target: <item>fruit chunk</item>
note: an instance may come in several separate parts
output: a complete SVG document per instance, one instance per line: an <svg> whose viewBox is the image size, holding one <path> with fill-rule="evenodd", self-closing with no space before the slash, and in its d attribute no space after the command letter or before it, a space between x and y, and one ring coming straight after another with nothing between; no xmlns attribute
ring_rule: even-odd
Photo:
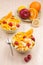
<svg viewBox="0 0 43 65"><path fill-rule="evenodd" d="M25 62L28 62L28 58L26 56L24 59Z"/></svg>
<svg viewBox="0 0 43 65"><path fill-rule="evenodd" d="M12 14L11 19L15 19L14 14L13 16Z"/></svg>
<svg viewBox="0 0 43 65"><path fill-rule="evenodd" d="M35 38L34 37L30 38L34 41L35 41Z"/></svg>
<svg viewBox="0 0 43 65"><path fill-rule="evenodd" d="M26 34L26 36L30 37L32 35L33 31L33 29L28 30L25 34Z"/></svg>
<svg viewBox="0 0 43 65"><path fill-rule="evenodd" d="M0 25L2 23L1 19L0 21Z"/></svg>
<svg viewBox="0 0 43 65"><path fill-rule="evenodd" d="M11 23L10 21L8 25L12 27L13 26L12 21Z"/></svg>
<svg viewBox="0 0 43 65"><path fill-rule="evenodd" d="M18 24L15 25L18 27L20 27L20 25Z"/></svg>
<svg viewBox="0 0 43 65"><path fill-rule="evenodd" d="M16 45L18 45L18 42L16 41L13 43Z"/></svg>
<svg viewBox="0 0 43 65"><path fill-rule="evenodd" d="M4 21L1 23L5 24L8 22Z"/></svg>
<svg viewBox="0 0 43 65"><path fill-rule="evenodd" d="M12 16L12 12L9 12L5 17L5 19L7 19L11 17Z"/></svg>
<svg viewBox="0 0 43 65"><path fill-rule="evenodd" d="M29 43L27 43L27 45L29 48L31 44Z"/></svg>
<svg viewBox="0 0 43 65"><path fill-rule="evenodd" d="M31 57L30 53L28 56L27 54L27 57L30 61L32 56Z"/></svg>
<svg viewBox="0 0 43 65"><path fill-rule="evenodd" d="M29 19L32 20L36 18L37 18L38 14L38 11L36 9L32 8L29 9L30 13Z"/></svg>
<svg viewBox="0 0 43 65"><path fill-rule="evenodd" d="M10 30L9 25L7 24L3 24L2 27L4 30Z"/></svg>
<svg viewBox="0 0 43 65"><path fill-rule="evenodd" d="M38 19L34 19L32 22L32 26L37 27L39 26L39 20Z"/></svg>
<svg viewBox="0 0 43 65"><path fill-rule="evenodd" d="M19 16L23 19L27 19L30 15L30 14L29 10L25 8L26 9L22 9L19 13Z"/></svg>
<svg viewBox="0 0 43 65"><path fill-rule="evenodd" d="M1 21L9 19L12 15L12 12L9 12L8 14L1 19Z"/></svg>
<svg viewBox="0 0 43 65"><path fill-rule="evenodd" d="M20 6L18 9L18 13L19 12L23 9L27 7L24 6Z"/></svg>
<svg viewBox="0 0 43 65"><path fill-rule="evenodd" d="M26 36L23 36L23 38L26 38Z"/></svg>
<svg viewBox="0 0 43 65"><path fill-rule="evenodd" d="M26 62L29 62L30 61L32 56L29 54L30 55L26 55L28 56L24 58L25 63Z"/></svg>
<svg viewBox="0 0 43 65"><path fill-rule="evenodd" d="M30 8L34 8L39 12L41 8L41 6L40 2L35 1L30 4Z"/></svg>

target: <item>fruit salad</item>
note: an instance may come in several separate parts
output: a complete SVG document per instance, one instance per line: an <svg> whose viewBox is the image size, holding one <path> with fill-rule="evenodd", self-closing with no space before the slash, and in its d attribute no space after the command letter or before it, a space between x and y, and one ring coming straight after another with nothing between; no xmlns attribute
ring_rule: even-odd
<svg viewBox="0 0 43 65"><path fill-rule="evenodd" d="M11 32L14 31L20 27L20 20L16 18L12 15L12 12L10 12L10 13L1 19L1 26L3 30L4 28L4 30L9 32L10 30Z"/></svg>
<svg viewBox="0 0 43 65"><path fill-rule="evenodd" d="M33 34L33 29L31 29L26 32L20 32L13 36L12 39L12 44L14 48L18 51L22 53L24 53L30 50L31 48L32 50L32 48L35 44L35 39L32 34Z"/></svg>

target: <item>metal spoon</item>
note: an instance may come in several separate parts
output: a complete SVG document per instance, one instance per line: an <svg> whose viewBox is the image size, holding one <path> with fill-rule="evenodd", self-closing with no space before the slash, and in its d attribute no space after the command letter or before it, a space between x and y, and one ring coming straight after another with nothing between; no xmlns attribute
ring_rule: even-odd
<svg viewBox="0 0 43 65"><path fill-rule="evenodd" d="M9 39L7 39L7 44L9 44L12 56L13 56L13 50L11 44L11 40Z"/></svg>

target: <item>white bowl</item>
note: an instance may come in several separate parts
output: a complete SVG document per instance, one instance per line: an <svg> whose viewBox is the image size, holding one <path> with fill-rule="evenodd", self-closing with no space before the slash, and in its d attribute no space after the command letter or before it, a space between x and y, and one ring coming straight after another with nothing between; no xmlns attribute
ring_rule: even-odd
<svg viewBox="0 0 43 65"><path fill-rule="evenodd" d="M30 51L32 50L30 49L26 51L21 51L20 49L20 51L16 49L16 51L22 54L26 53Z"/></svg>
<svg viewBox="0 0 43 65"><path fill-rule="evenodd" d="M4 30L3 28L3 31L9 34L12 34L16 32L17 30L18 29L14 30Z"/></svg>

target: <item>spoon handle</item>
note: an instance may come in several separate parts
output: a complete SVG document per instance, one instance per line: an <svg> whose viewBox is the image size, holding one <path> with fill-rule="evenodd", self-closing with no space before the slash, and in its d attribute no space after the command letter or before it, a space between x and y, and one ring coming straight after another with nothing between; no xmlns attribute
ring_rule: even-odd
<svg viewBox="0 0 43 65"><path fill-rule="evenodd" d="M13 50L11 44L10 45L9 44L10 48L12 56L13 56Z"/></svg>

